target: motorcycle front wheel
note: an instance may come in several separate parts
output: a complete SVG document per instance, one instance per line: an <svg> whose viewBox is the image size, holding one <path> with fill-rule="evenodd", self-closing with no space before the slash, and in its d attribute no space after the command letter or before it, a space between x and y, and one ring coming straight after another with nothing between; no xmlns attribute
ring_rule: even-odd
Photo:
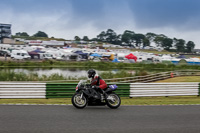
<svg viewBox="0 0 200 133"><path fill-rule="evenodd" d="M109 94L106 100L106 102L107 106L113 109L115 109L119 107L121 103L121 99L120 98L117 94L113 93L112 93L110 94Z"/></svg>
<svg viewBox="0 0 200 133"><path fill-rule="evenodd" d="M71 100L74 107L81 109L85 107L87 104L87 100L85 96L80 94L81 93L78 93L73 95Z"/></svg>

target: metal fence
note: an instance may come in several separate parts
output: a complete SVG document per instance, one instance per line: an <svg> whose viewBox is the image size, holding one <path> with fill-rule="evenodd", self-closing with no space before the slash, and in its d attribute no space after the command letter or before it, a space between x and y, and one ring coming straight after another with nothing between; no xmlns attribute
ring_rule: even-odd
<svg viewBox="0 0 200 133"><path fill-rule="evenodd" d="M153 82L166 79L175 77L184 76L200 76L200 71L198 70L178 70L176 71L161 72L159 73L151 74L143 76L137 76L122 78L106 79L105 80L105 81L110 82L129 83L138 83L138 82L142 83L146 83Z"/></svg>
<svg viewBox="0 0 200 133"><path fill-rule="evenodd" d="M185 82L183 83L134 83L130 84L130 97L139 97L156 96L182 96L195 95L199 95L199 83L197 82Z"/></svg>
<svg viewBox="0 0 200 133"><path fill-rule="evenodd" d="M2 83L1 81L0 86L0 98L47 98L45 97L46 93L46 83L29 83L23 82L25 83L13 82L4 82Z"/></svg>
<svg viewBox="0 0 200 133"><path fill-rule="evenodd" d="M74 93L75 93L76 83L40 83L22 82L0 82L0 99L7 98L71 98ZM119 83L118 85L117 83L118 89L117 88L116 93L120 95L122 97L129 97L130 93L130 84L128 83Z"/></svg>
<svg viewBox="0 0 200 133"><path fill-rule="evenodd" d="M75 93L76 83L36 83L26 82L22 83L16 82L0 82L0 99L3 98L70 98ZM122 97L137 97L158 96L179 96L196 95L200 95L200 84L197 82L184 82L180 83L130 83L132 84L126 83L117 83L118 88L115 92L121 96Z"/></svg>
<svg viewBox="0 0 200 133"><path fill-rule="evenodd" d="M71 96L75 93L75 89L77 84L73 83L47 83L46 86L46 98L66 98L73 97ZM116 93L123 97L129 97L130 91L129 93L130 88L130 84L127 84L119 83L117 84L118 88L116 91ZM108 85L110 85L109 83Z"/></svg>

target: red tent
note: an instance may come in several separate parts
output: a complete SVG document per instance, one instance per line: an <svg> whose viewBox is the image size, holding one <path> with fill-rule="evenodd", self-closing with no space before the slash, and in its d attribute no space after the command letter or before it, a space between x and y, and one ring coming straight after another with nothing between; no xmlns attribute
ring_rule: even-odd
<svg viewBox="0 0 200 133"><path fill-rule="evenodd" d="M130 54L125 56L125 58L130 59L134 59L136 63L137 59L137 57L131 53Z"/></svg>

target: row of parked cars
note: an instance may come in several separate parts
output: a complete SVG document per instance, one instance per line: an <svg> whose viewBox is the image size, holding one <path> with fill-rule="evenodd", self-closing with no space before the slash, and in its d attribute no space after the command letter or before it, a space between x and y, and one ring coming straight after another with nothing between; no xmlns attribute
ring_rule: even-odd
<svg viewBox="0 0 200 133"><path fill-rule="evenodd" d="M24 50L12 50L12 52L11 52L7 50L0 50L0 56L6 57L10 57L12 59L16 59L20 60L25 59L35 59L33 58L38 59L52 59L52 56L50 54L46 53L36 53L38 54L34 53L33 55L33 52L30 52L30 53Z"/></svg>
<svg viewBox="0 0 200 133"><path fill-rule="evenodd" d="M12 52L7 52L7 55L6 56L10 56L11 59L22 60L33 59L46 60L50 59L63 60L71 60L78 61L83 60L88 58L88 54L87 56L87 58L85 54L75 53L77 52L67 53L63 54L61 51L57 50L50 50L43 52L45 51L40 51L36 50L28 52L29 51L23 50L12 50ZM6 52L1 52L2 56L5 56L5 53Z"/></svg>
<svg viewBox="0 0 200 133"><path fill-rule="evenodd" d="M0 50L0 56L10 56L10 52L7 50Z"/></svg>

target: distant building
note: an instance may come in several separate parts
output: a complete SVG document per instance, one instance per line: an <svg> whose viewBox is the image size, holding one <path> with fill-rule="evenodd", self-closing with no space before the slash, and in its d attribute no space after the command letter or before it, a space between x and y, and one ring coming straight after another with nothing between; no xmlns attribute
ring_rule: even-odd
<svg viewBox="0 0 200 133"><path fill-rule="evenodd" d="M6 38L11 38L11 24L1 24L0 22L0 43L3 43L3 39Z"/></svg>

